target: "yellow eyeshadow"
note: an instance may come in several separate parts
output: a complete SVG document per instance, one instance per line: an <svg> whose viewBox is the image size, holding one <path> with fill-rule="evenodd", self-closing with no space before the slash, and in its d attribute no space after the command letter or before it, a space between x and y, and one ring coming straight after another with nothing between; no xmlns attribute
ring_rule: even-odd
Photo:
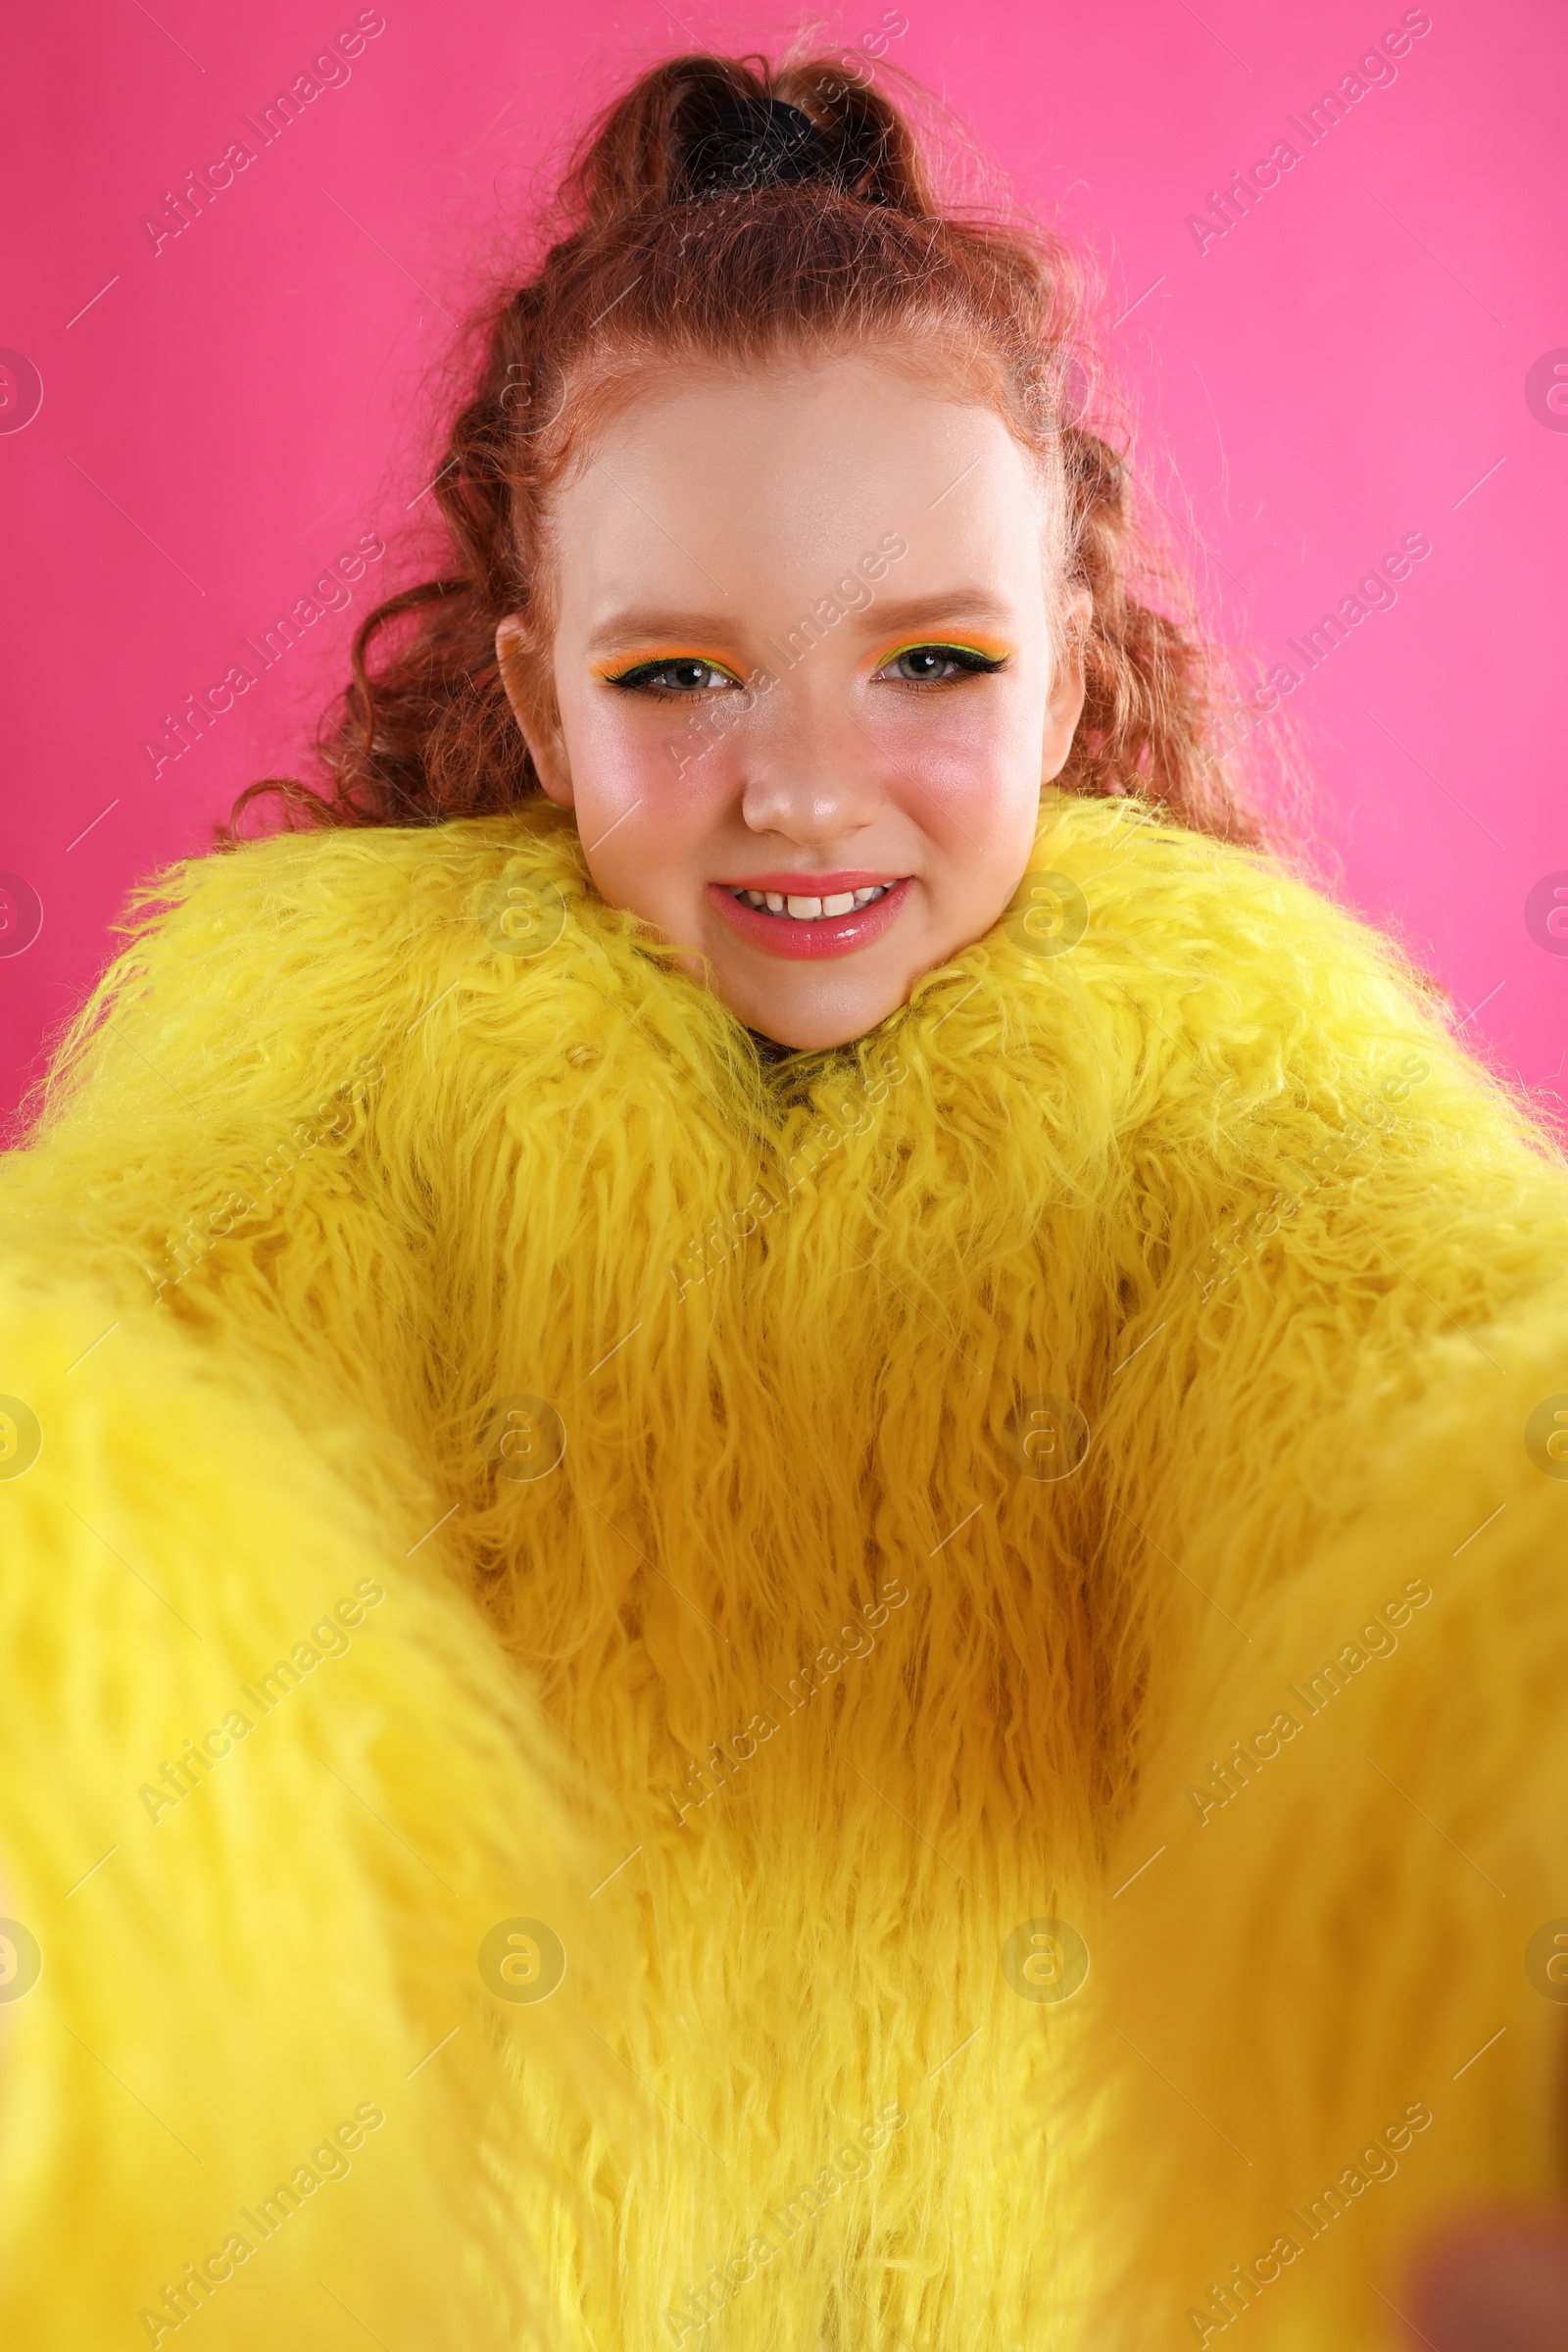
<svg viewBox="0 0 1568 2352"><path fill-rule="evenodd" d="M898 642L875 657L873 666L881 666L910 651L928 649L938 651L948 649L974 653L988 660L1006 660L1015 650L1001 640L977 634L963 635L919 636Z"/></svg>
<svg viewBox="0 0 1568 2352"><path fill-rule="evenodd" d="M607 662L592 664L593 674L602 680L612 680L633 669L657 662L665 663L677 661L701 662L732 677L736 674L733 665L725 659L713 653L698 649L688 643L666 647L659 647L631 652Z"/></svg>

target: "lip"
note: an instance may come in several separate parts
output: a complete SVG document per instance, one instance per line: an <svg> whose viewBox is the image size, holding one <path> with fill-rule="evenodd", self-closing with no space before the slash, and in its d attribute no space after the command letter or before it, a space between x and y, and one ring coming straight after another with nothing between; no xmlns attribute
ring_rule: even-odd
<svg viewBox="0 0 1568 2352"><path fill-rule="evenodd" d="M780 869L753 875L732 878L720 886L726 889L770 890L788 895L820 896L839 894L846 890L890 885L903 878L895 871L851 870L847 869L821 873Z"/></svg>
<svg viewBox="0 0 1568 2352"><path fill-rule="evenodd" d="M895 878L882 898L846 915L800 921L753 908L732 896L732 890L793 887L794 895L822 895L826 879L796 874L729 885L710 882L707 896L732 929L750 944L782 960L813 960L850 955L870 945L889 929L903 908L911 877ZM838 888L872 887L885 878L870 875L852 881L836 876L830 878ZM808 893L798 887L808 879L818 886Z"/></svg>

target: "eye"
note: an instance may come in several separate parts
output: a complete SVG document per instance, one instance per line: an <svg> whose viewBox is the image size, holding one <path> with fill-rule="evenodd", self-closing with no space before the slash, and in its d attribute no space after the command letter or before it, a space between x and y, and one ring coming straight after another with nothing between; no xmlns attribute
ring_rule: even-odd
<svg viewBox="0 0 1568 2352"><path fill-rule="evenodd" d="M637 664L625 671L606 678L604 682L617 687L648 692L666 698L687 697L740 684L738 680L712 662L694 657L675 657Z"/></svg>
<svg viewBox="0 0 1568 2352"><path fill-rule="evenodd" d="M893 682L917 685L943 683L964 674L991 674L1004 666L1005 657L987 656L970 647L933 643L906 647L888 660L875 675Z"/></svg>

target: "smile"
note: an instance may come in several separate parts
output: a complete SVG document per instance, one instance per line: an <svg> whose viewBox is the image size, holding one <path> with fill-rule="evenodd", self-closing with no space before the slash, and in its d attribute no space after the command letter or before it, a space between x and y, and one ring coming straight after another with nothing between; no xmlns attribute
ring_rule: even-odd
<svg viewBox="0 0 1568 2352"><path fill-rule="evenodd" d="M731 930L766 955L795 960L842 956L868 946L892 927L906 902L912 876L881 880L838 874L820 877L816 892L799 892L781 886L796 878L783 873L760 877L752 884L710 883L706 895ZM836 889L822 889L821 883L838 884Z"/></svg>
<svg viewBox="0 0 1568 2352"><path fill-rule="evenodd" d="M799 921L845 915L885 896L893 884L883 884L820 897L792 895L728 886L735 898L757 908Z"/></svg>

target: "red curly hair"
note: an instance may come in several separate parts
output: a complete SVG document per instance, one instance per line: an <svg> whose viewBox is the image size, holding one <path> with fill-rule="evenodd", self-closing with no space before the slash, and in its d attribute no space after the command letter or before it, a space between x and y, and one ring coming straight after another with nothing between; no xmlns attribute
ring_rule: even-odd
<svg viewBox="0 0 1568 2352"><path fill-rule="evenodd" d="M232 848L250 801L273 795L287 827L414 825L505 810L541 789L499 671L494 635L503 615L521 619L523 654L547 693L552 603L550 495L592 425L653 371L686 360L764 366L777 358L871 344L959 372L993 402L1058 494L1061 567L1093 600L1082 647L1088 695L1060 786L1087 796L1137 795L1192 829L1264 847L1272 827L1245 805L1216 747L1212 659L1197 633L1132 594L1129 574L1148 559L1132 529L1129 469L1108 443L1078 421L1086 342L1081 270L1063 242L1041 227L941 205L909 118L855 65L821 55L782 67L697 53L650 70L590 129L559 193L558 233L525 282L494 297L479 318L483 364L452 425L434 487L451 555L436 576L401 590L370 612L354 636L352 680L324 718L317 743L325 789L274 777L248 786L216 839ZM778 100L809 119L815 164L810 172L729 173L715 194L710 161L726 120L776 117Z"/></svg>

